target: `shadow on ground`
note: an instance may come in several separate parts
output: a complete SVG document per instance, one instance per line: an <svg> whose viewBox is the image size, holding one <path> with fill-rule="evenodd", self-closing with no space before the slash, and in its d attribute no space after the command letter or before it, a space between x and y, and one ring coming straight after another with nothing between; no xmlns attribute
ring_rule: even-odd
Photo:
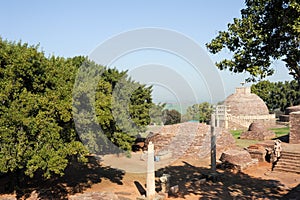
<svg viewBox="0 0 300 200"><path fill-rule="evenodd" d="M12 174L4 176L0 176L0 194L9 194L15 191L17 199L24 199L29 198L33 191L36 191L36 196L41 199L68 199L68 195L82 192L86 189L92 187L90 186L96 183L100 183L102 179L109 179L111 182L122 185L122 180L125 173L121 170L108 167L104 167L100 165L98 161L93 157L89 157L88 163L86 164L75 162L71 164L66 168L64 177L54 177L48 180L44 181L41 177L41 175L38 175L33 178L23 177L21 182L17 177L16 179L17 174Z"/></svg>
<svg viewBox="0 0 300 200"><path fill-rule="evenodd" d="M283 198L283 185L279 181L273 180L265 180L257 178L253 178L246 174L241 172L235 173L224 171L218 170L217 176L211 176L210 169L205 168L201 167L195 167L184 161L183 165L177 166L172 166L161 169L155 173L158 178L163 174L166 173L171 175L170 186L179 185L179 193L172 196L183 198L187 198L187 196L192 194L200 196L200 199L256 199L260 198L269 199L278 199Z"/></svg>
<svg viewBox="0 0 300 200"><path fill-rule="evenodd" d="M288 193L285 195L284 195L282 199L295 200L299 200L300 198L300 184L294 188Z"/></svg>
<svg viewBox="0 0 300 200"><path fill-rule="evenodd" d="M289 143L289 134L285 135L279 137L273 139L275 140L278 139L282 141L283 142Z"/></svg>

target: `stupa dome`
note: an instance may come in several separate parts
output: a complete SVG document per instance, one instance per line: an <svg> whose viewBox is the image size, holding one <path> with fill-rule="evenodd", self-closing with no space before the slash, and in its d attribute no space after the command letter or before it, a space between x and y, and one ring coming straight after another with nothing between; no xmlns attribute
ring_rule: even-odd
<svg viewBox="0 0 300 200"><path fill-rule="evenodd" d="M269 111L266 105L262 99L258 96L255 94L251 93L250 87L239 87L241 88L236 88L236 92L233 94L227 97L225 101L225 105L229 106L229 110L228 113L234 116L251 116L264 115L268 115Z"/></svg>

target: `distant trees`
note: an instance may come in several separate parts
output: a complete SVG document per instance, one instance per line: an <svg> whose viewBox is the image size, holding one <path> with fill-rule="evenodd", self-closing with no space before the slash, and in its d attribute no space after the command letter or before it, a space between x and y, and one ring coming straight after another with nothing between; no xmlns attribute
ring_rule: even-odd
<svg viewBox="0 0 300 200"><path fill-rule="evenodd" d="M213 110L212 105L207 102L202 102L204 103L196 104L192 105L187 108L187 111L184 117L185 121L195 120L201 122L207 122L210 120L211 116Z"/></svg>
<svg viewBox="0 0 300 200"><path fill-rule="evenodd" d="M151 106L150 111L151 124L154 124L159 125L163 124L163 111L166 105L165 103L161 103L155 104L154 102Z"/></svg>
<svg viewBox="0 0 300 200"><path fill-rule="evenodd" d="M181 122L181 113L176 110L169 110L167 109L163 111L164 126L165 125L167 125L176 124Z"/></svg>
<svg viewBox="0 0 300 200"><path fill-rule="evenodd" d="M150 122L150 108L152 104L151 94L152 88L135 82L128 78L127 73L97 65L81 56L67 59L53 56L47 58L43 53L38 51L38 47L25 44L5 41L0 38L0 173L14 173L25 174L31 177L38 171L42 171L45 178L50 178L53 174L63 175L67 165L73 160L86 161L87 149L97 148L98 152L106 149L105 142L110 141L118 147L129 152L134 139L134 135L143 130ZM88 70L90 66L97 66L96 75L102 72L98 82L93 82L94 78L90 80L89 84L82 83L74 86L77 71L83 64ZM81 130L88 130L88 127L97 124L101 127L102 131L93 129L89 134L79 137L75 129L74 116L78 115ZM94 106L96 121L82 117L89 111L88 102ZM91 93L85 92L95 87L94 102L90 102ZM103 139L104 143L98 142L98 138ZM81 140L85 140L85 147ZM73 92L76 86L77 93Z"/></svg>
<svg viewBox="0 0 300 200"><path fill-rule="evenodd" d="M251 91L259 96L266 104L271 112L273 112L277 109L281 110L279 111L284 111L287 107L300 104L300 93L299 86L297 81L293 80L293 81L278 82L262 81L252 85L251 87Z"/></svg>

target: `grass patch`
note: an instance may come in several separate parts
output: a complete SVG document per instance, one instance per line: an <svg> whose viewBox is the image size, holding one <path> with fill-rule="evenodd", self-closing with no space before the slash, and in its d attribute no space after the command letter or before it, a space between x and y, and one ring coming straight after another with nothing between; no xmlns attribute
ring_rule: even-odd
<svg viewBox="0 0 300 200"><path fill-rule="evenodd" d="M237 145L244 148L245 147L247 147L253 144L255 144L259 142L258 140L251 140L243 139L239 139L240 136L243 131L244 130L230 130L231 133L235 139ZM285 127L281 128L273 128L269 129L272 130L276 135L276 139L277 137L281 137L287 135L288 135L290 130L289 127Z"/></svg>
<svg viewBox="0 0 300 200"><path fill-rule="evenodd" d="M239 139L240 136L243 131L244 130L232 130L230 131L234 138L235 138L236 144L238 146L243 147L241 148L247 147L253 144L255 144L259 141L257 140L253 140L243 139Z"/></svg>
<svg viewBox="0 0 300 200"><path fill-rule="evenodd" d="M276 137L279 137L284 136L289 134L290 130L290 128L288 127L285 127L281 128L273 128L269 129L272 130L276 135Z"/></svg>
<svg viewBox="0 0 300 200"><path fill-rule="evenodd" d="M241 130L232 130L230 131L231 133L235 139L238 139L243 131Z"/></svg>
<svg viewBox="0 0 300 200"><path fill-rule="evenodd" d="M236 145L243 148L248 147L251 145L255 144L259 142L258 140L254 140L242 139L236 139Z"/></svg>

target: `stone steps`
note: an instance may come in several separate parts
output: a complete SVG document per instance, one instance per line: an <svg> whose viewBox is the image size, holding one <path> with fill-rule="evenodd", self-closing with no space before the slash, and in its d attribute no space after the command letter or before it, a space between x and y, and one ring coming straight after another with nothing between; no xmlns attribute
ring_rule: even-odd
<svg viewBox="0 0 300 200"><path fill-rule="evenodd" d="M288 164L300 166L300 160L291 160L286 158L282 159L284 158L280 158L280 160L279 164L283 163Z"/></svg>
<svg viewBox="0 0 300 200"><path fill-rule="evenodd" d="M300 160L300 153L292 152L282 152L281 155L281 157L288 158L289 159Z"/></svg>
<svg viewBox="0 0 300 200"><path fill-rule="evenodd" d="M295 155L296 156L282 154L281 155L280 159L284 160L299 161L300 161L300 157Z"/></svg>
<svg viewBox="0 0 300 200"><path fill-rule="evenodd" d="M291 169L295 169L295 170L299 169L300 171L300 164L298 163L290 163L284 162L280 162L276 164L276 167L286 168Z"/></svg>
<svg viewBox="0 0 300 200"><path fill-rule="evenodd" d="M300 152L282 151L280 159L279 159L274 168L274 171L279 171L284 172L295 173L300 174Z"/></svg>
<svg viewBox="0 0 300 200"><path fill-rule="evenodd" d="M300 170L298 169L290 169L279 167L275 167L274 171L284 172L293 173L300 174Z"/></svg>

